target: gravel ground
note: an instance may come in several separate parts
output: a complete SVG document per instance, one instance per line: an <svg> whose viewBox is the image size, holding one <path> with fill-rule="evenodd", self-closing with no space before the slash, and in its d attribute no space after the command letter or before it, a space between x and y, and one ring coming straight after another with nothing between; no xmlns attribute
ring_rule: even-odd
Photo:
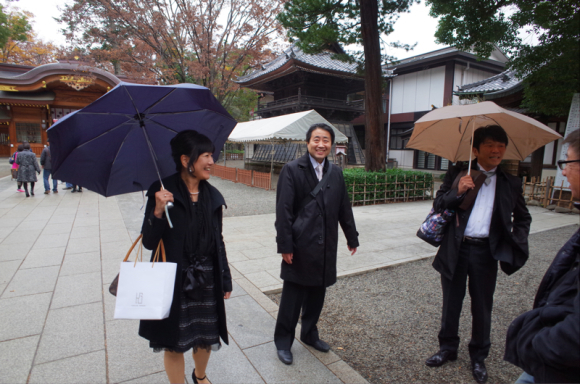
<svg viewBox="0 0 580 384"><path fill-rule="evenodd" d="M471 333L470 299L467 293L459 328L461 340L458 360L437 368L428 368L423 361L438 350L437 334L440 326L441 292L439 275L431 266L433 257L361 275L341 279L327 291L326 301L319 323L320 336L330 344L333 351L371 383L458 383L475 382L472 377L467 346ZM505 337L508 326L520 314L531 309L536 291L544 274L558 250L579 227L575 226L530 235L530 259L523 269L511 276L499 272L492 317L491 352L486 362L490 383L513 383L521 373L521 369L503 361ZM270 296L275 302L279 302L279 294Z"/></svg>

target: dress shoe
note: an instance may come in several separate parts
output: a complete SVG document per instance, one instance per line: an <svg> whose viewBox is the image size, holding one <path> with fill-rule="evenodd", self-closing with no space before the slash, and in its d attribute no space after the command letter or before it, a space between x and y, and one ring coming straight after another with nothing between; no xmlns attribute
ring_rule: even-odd
<svg viewBox="0 0 580 384"><path fill-rule="evenodd" d="M34 192L32 191L30 192L31 196L34 196Z"/></svg>
<svg viewBox="0 0 580 384"><path fill-rule="evenodd" d="M444 364L448 361L455 361L457 358L457 352L453 352L448 350L439 350L438 352L425 361L425 364L430 367L438 367Z"/></svg>
<svg viewBox="0 0 580 384"><path fill-rule="evenodd" d="M306 344L321 352L328 352L330 349L329 345L325 342L319 339L313 343L309 343L305 341L302 341Z"/></svg>
<svg viewBox="0 0 580 384"><path fill-rule="evenodd" d="M200 381L205 380L207 379L207 375L201 378L197 377L195 373L195 367L192 373L192 377L193 381L194 384L198 384L198 380Z"/></svg>
<svg viewBox="0 0 580 384"><path fill-rule="evenodd" d="M484 362L472 362L472 372L473 376L476 381L476 382L481 384L486 382L488 378L487 370L486 369Z"/></svg>
<svg viewBox="0 0 580 384"><path fill-rule="evenodd" d="M29 193L27 191L26 193L26 197L30 197Z"/></svg>
<svg viewBox="0 0 580 384"><path fill-rule="evenodd" d="M284 364L288 365L292 364L293 360L293 356L290 350L277 350L278 357Z"/></svg>

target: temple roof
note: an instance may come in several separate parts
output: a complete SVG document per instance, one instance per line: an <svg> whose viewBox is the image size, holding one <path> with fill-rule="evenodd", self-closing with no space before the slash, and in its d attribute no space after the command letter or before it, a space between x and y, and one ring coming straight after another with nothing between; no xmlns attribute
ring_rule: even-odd
<svg viewBox="0 0 580 384"><path fill-rule="evenodd" d="M345 62L330 57L335 53L329 51L316 54L306 54L294 44L269 63L262 65L260 69L255 70L247 75L239 77L235 82L245 86L266 82L274 78L299 70L324 73L341 77L363 79L357 72L357 64Z"/></svg>
<svg viewBox="0 0 580 384"><path fill-rule="evenodd" d="M523 81L515 76L515 71L511 70L507 70L499 74L477 82L461 86L454 94L461 95L484 94L487 100L508 95L523 89Z"/></svg>

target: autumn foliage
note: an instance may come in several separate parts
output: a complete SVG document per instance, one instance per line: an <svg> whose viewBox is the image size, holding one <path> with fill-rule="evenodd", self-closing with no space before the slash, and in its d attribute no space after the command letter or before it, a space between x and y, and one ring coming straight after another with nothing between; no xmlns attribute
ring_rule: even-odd
<svg viewBox="0 0 580 384"><path fill-rule="evenodd" d="M283 0L75 0L62 10L60 21L66 24L65 34L76 52L117 74L123 73L133 77L137 76L154 78L163 84L191 82L210 88L218 100L227 107L239 88L232 80L269 58L274 39L280 36L281 28L275 18L282 8Z"/></svg>

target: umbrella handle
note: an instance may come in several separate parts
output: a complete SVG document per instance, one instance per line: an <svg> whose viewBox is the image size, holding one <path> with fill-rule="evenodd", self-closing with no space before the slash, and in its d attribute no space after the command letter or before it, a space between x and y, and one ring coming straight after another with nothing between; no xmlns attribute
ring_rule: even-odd
<svg viewBox="0 0 580 384"><path fill-rule="evenodd" d="M173 228L173 225L170 219L170 217L168 211L169 208L173 208L173 206L174 206L172 202L167 202L166 206L165 207L165 212L168 223L170 228Z"/></svg>

